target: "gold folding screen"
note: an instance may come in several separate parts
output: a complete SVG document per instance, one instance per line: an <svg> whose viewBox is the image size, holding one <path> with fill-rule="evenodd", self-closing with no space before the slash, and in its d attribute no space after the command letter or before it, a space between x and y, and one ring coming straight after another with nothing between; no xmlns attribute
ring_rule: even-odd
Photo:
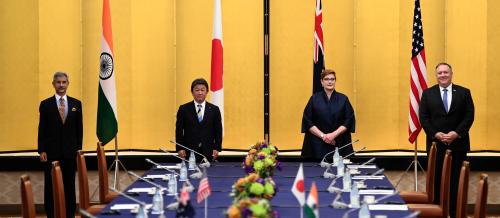
<svg viewBox="0 0 500 218"><path fill-rule="evenodd" d="M159 146L174 147L167 142L174 137L175 114L179 105L191 100L189 85L194 78L201 77L209 79L212 28L213 2L205 0L118 0L111 0L111 10L116 71L120 148L156 150ZM83 1L31 0L4 0L0 6L0 99L0 151L27 150L36 148L39 101L54 93L50 83L54 71L67 71L70 75L70 86L68 94L82 100L84 116L84 150L94 150L96 138L95 131L97 101L98 63L100 48L102 2L98 0ZM370 150L401 149L413 149L407 140L409 69L413 1L323 0L323 22L326 66L337 71L338 77L337 89L348 95L355 109L357 121L356 137ZM471 131L473 150L498 150L496 144L499 138L500 119L499 106L500 68L496 62L500 57L500 13L500 2L493 0L469 1L445 1L421 0L429 85L435 84L433 69L436 63L446 61L454 65L454 81L471 89L476 107L476 120ZM270 127L271 141L282 149L300 149L303 137L300 131L302 111L311 93L314 17L315 1L291 0L271 0L270 39ZM222 0L222 15L224 56L225 123L224 148L245 149L250 144L263 139L263 1ZM424 149L424 133L419 136L420 149Z"/></svg>

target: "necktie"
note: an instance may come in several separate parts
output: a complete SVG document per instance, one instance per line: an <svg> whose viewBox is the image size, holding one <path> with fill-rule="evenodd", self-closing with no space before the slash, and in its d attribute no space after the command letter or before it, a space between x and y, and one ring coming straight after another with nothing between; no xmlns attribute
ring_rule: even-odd
<svg viewBox="0 0 500 218"><path fill-rule="evenodd" d="M198 109L197 111L198 121L201 123L203 119L202 112L202 105L200 104L197 105Z"/></svg>
<svg viewBox="0 0 500 218"><path fill-rule="evenodd" d="M63 123L64 125L65 119L65 107L66 109L64 98L61 97L59 101L59 108L58 106L60 116Z"/></svg>
<svg viewBox="0 0 500 218"><path fill-rule="evenodd" d="M448 102L447 91L448 91L447 89L443 89L443 101L444 107L446 112L448 112Z"/></svg>

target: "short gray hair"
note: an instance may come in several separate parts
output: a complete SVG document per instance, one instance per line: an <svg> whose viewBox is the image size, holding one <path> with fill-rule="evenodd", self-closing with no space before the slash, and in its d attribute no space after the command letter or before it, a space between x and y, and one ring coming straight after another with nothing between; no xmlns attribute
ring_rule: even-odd
<svg viewBox="0 0 500 218"><path fill-rule="evenodd" d="M69 81L69 77L68 77L67 73L63 72L58 72L60 71L56 72L55 72L53 76L53 81L54 81L59 77L64 77L68 80L66 81Z"/></svg>

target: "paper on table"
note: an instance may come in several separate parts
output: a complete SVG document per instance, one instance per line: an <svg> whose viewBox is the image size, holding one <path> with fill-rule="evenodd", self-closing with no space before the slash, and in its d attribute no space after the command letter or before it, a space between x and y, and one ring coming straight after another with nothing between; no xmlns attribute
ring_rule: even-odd
<svg viewBox="0 0 500 218"><path fill-rule="evenodd" d="M133 188L127 191L128 192L139 193L143 192L141 193L149 193L153 191L153 188L151 187L147 187L149 188Z"/></svg>
<svg viewBox="0 0 500 218"><path fill-rule="evenodd" d="M371 169L375 169L376 167L376 165L347 165L347 168L360 168Z"/></svg>
<svg viewBox="0 0 500 218"><path fill-rule="evenodd" d="M137 209L139 206L139 204L116 204L112 206L109 208L112 210L130 210ZM146 204L146 209L148 209L152 207L152 204Z"/></svg>
<svg viewBox="0 0 500 218"><path fill-rule="evenodd" d="M361 176L353 176L352 179L360 179L375 180L381 180L385 177L383 175L377 176L363 176L359 175Z"/></svg>
<svg viewBox="0 0 500 218"><path fill-rule="evenodd" d="M399 211L406 211L408 210L408 206L407 205L403 205L385 204L375 204L373 205L369 205L369 210L382 210Z"/></svg>
<svg viewBox="0 0 500 218"><path fill-rule="evenodd" d="M380 189L380 190L367 189L365 190L359 190L359 194L363 194L365 195L369 194L372 195L376 194L381 195L389 195L394 193L394 190L384 190Z"/></svg>
<svg viewBox="0 0 500 218"><path fill-rule="evenodd" d="M110 207L111 210L123 210L127 209L132 210L130 209L138 208L139 206L139 204L116 204Z"/></svg>
<svg viewBox="0 0 500 218"><path fill-rule="evenodd" d="M156 166L157 169L161 168L174 169L180 169L180 166L176 165L171 166L173 165L159 165L161 166Z"/></svg>
<svg viewBox="0 0 500 218"><path fill-rule="evenodd" d="M346 164L351 164L352 162L351 163L350 159L343 159L343 163Z"/></svg>
<svg viewBox="0 0 500 218"><path fill-rule="evenodd" d="M167 178L165 174L157 175L151 175L151 174L146 176L143 178L148 179L165 179Z"/></svg>

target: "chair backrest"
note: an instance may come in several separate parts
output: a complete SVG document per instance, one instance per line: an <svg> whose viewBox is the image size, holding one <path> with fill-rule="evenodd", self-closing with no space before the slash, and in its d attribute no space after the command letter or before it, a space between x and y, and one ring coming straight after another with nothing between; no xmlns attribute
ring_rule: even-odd
<svg viewBox="0 0 500 218"><path fill-rule="evenodd" d="M460 173L459 186L457 196L456 213L456 217L459 218L466 218L467 216L467 204L469 181L469 174L470 170L469 163L468 161L464 161L462 165Z"/></svg>
<svg viewBox="0 0 500 218"><path fill-rule="evenodd" d="M105 152L101 142L97 142L97 150L98 168L99 188L99 201L102 203L106 202L105 201L106 196L109 192L108 187L108 179L107 166Z"/></svg>
<svg viewBox="0 0 500 218"><path fill-rule="evenodd" d="M64 191L64 186L63 182L62 173L59 162L57 161L53 161L52 164L52 187L53 191L54 207L54 212L55 218L66 218L65 196Z"/></svg>
<svg viewBox="0 0 500 218"><path fill-rule="evenodd" d="M475 205L474 218L484 218L486 217L485 208L487 204L488 184L488 175L486 174L481 174L481 177L479 182L478 187Z"/></svg>
<svg viewBox="0 0 500 218"><path fill-rule="evenodd" d="M91 206L90 205L89 192L88 177L85 158L83 153L80 149L77 153L77 170L78 174L79 194L79 207L84 210Z"/></svg>
<svg viewBox="0 0 500 218"><path fill-rule="evenodd" d="M32 185L30 181L30 179L28 175L22 175L20 181L21 190L22 208L22 217L25 218L34 218L36 217L36 213L35 208L33 196Z"/></svg>
<svg viewBox="0 0 500 218"><path fill-rule="evenodd" d="M426 181L426 193L428 197L428 202L434 202L435 183L434 182L435 178L436 158L437 147L435 142L433 142L429 153L428 160L427 170Z"/></svg>
<svg viewBox="0 0 500 218"><path fill-rule="evenodd" d="M451 171L452 157L451 150L446 150L445 158L444 159L442 172L440 188L441 188L440 192L440 207L442 208L443 212L443 217L448 217L449 213L449 207L450 183Z"/></svg>

